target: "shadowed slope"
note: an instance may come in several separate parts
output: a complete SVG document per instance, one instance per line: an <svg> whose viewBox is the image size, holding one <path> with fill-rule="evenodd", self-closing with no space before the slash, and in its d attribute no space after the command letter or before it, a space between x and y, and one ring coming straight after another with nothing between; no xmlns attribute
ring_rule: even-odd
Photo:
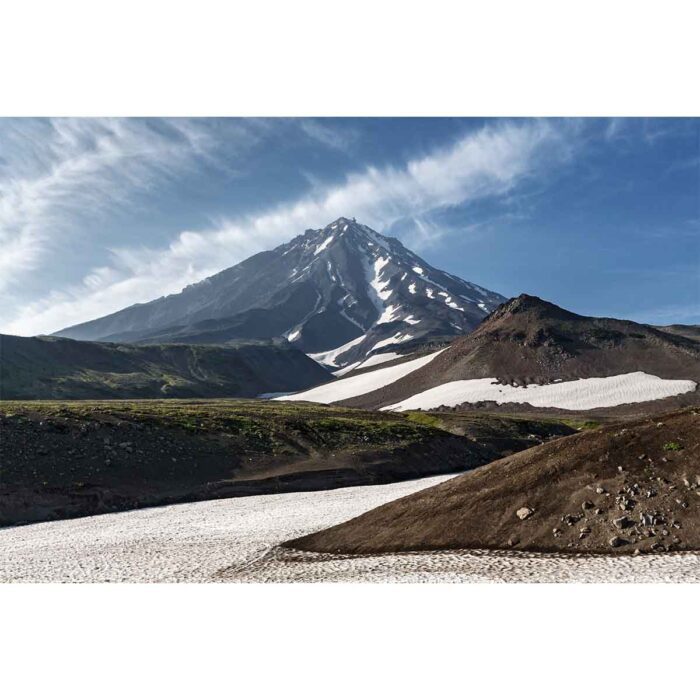
<svg viewBox="0 0 700 700"><path fill-rule="evenodd" d="M286 344L260 343L241 343L237 346L158 345L144 346L90 342L51 337L27 338L0 334L0 399L83 399L108 398L222 397L229 396L252 397L265 392L300 390L332 379L332 375L298 350Z"/></svg>

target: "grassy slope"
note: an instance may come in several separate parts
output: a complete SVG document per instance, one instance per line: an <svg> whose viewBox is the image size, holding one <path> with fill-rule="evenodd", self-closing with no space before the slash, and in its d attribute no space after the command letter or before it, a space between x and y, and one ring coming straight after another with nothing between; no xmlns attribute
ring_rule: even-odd
<svg viewBox="0 0 700 700"><path fill-rule="evenodd" d="M0 402L0 523L48 519L187 500L292 490L308 490L401 480L434 474L463 471L570 430L555 423L496 419L489 429L489 421L480 417L480 439L459 436L399 415L306 404L237 400L148 401Z"/></svg>
<svg viewBox="0 0 700 700"><path fill-rule="evenodd" d="M267 343L251 343L234 346L160 345L146 346L78 341L50 337L28 338L0 335L0 397L4 399L70 399L253 396L270 391L292 391L306 388L332 379L330 374L298 350L286 345Z"/></svg>

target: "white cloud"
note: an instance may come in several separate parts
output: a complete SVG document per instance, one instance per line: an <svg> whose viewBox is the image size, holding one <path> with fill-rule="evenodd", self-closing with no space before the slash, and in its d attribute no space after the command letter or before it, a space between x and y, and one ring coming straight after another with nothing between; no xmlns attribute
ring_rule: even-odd
<svg viewBox="0 0 700 700"><path fill-rule="evenodd" d="M356 130L347 126L339 126L324 119L313 119L310 118L298 120L298 127L311 139L320 143L326 147L346 153L351 152L353 146L359 138L359 136Z"/></svg>
<svg viewBox="0 0 700 700"><path fill-rule="evenodd" d="M3 148L6 162L0 172L0 292L19 282L27 273L38 268L53 252L59 249L64 236L70 233L73 219L87 211L92 214L116 205L123 205L135 191L147 189L156 179L167 178L171 169L184 167L188 159L206 149L206 135L193 124L178 120L162 123L162 129L154 129L144 120L109 120L53 119L49 120L6 120L3 124Z"/></svg>
<svg viewBox="0 0 700 700"><path fill-rule="evenodd" d="M94 270L79 284L18 308L5 325L4 331L23 335L49 332L119 310L125 306L179 291L182 287L233 264L254 253L282 243L306 229L319 227L344 214L380 230L401 218L414 217L419 221L430 210L490 196L506 194L524 179L571 155L573 134L564 122L524 121L486 126L446 148L406 163L402 168L371 169L349 175L343 184L332 188L314 187L304 198L234 221L223 221L208 231L183 231L164 249L123 249L113 251L111 265ZM36 235L32 214L46 215L46 191L51 205L61 206L65 195L87 196L82 190L100 169L102 162L125 150L116 148L111 137L85 162L79 157L68 162L57 186L42 185L42 193L30 198L31 211L22 220L31 237ZM154 147L143 134L132 136L141 148ZM19 257L27 254L27 247L21 241ZM156 156L153 161L161 168L164 156ZM112 128L123 131L129 128L120 122ZM130 173L137 181L149 173Z"/></svg>

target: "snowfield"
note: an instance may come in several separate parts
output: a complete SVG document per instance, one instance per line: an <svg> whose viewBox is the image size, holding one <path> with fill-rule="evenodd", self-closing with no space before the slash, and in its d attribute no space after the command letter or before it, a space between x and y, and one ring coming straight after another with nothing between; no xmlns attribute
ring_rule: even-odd
<svg viewBox="0 0 700 700"><path fill-rule="evenodd" d="M392 352L387 353L377 354L370 356L364 361L359 364L358 368L363 369L404 357L404 355Z"/></svg>
<svg viewBox="0 0 700 700"><path fill-rule="evenodd" d="M326 404L362 395L392 383L429 363L442 351L437 352L393 366L354 376L345 378L298 393L275 397L273 400L282 401L307 401Z"/></svg>
<svg viewBox="0 0 700 700"><path fill-rule="evenodd" d="M443 475L411 482L323 491L225 499L0 529L0 582L527 582L700 582L700 555L695 553L646 555L636 557L574 556L475 551L453 551L358 557L337 557L289 551L276 547L279 543L353 518L365 511L450 478Z"/></svg>
<svg viewBox="0 0 700 700"><path fill-rule="evenodd" d="M531 384L526 387L516 387L500 384L493 378L449 382L419 393L398 403L385 407L380 410L400 411L420 409L427 410L443 405L452 407L465 403L473 403L481 401L493 401L499 404L508 403L528 403L535 407L574 410L586 410L661 399L693 391L697 388L696 382L689 380L666 380L640 371L627 374L601 378L590 378L544 385Z"/></svg>
<svg viewBox="0 0 700 700"><path fill-rule="evenodd" d="M396 353L384 353L369 356L366 360L353 363L339 370L332 372L333 375L337 377L341 377L356 369L363 369L380 364L381 364L403 357L403 355ZM284 392L279 392L278 396L284 395Z"/></svg>
<svg viewBox="0 0 700 700"><path fill-rule="evenodd" d="M389 501L435 484L449 477L442 476L388 485L349 488L318 492L293 493L225 499L139 510L46 523L0 529L0 581L84 582L123 581L157 582L190 581L212 581L223 568L247 566L284 540L336 524Z"/></svg>
<svg viewBox="0 0 700 700"><path fill-rule="evenodd" d="M362 342L365 338L367 334L363 334L339 347L318 353L308 353L307 356L320 364L328 366L337 366L336 361L337 357Z"/></svg>

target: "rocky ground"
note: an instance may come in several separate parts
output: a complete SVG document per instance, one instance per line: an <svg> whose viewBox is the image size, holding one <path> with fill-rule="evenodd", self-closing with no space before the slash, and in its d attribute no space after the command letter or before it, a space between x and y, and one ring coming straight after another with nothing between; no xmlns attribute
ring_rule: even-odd
<svg viewBox="0 0 700 700"><path fill-rule="evenodd" d="M172 503L242 495L312 490L413 479L434 474L458 473L552 438L574 432L572 427L557 421L480 416L448 421L421 414L405 416L304 404L236 400L168 401L0 402L0 525L82 516Z"/></svg>
<svg viewBox="0 0 700 700"><path fill-rule="evenodd" d="M288 543L289 548L320 552L359 554L458 549L504 549L522 551L630 554L655 552L700 550L700 410L690 409L659 417L604 427L551 442L492 463L437 486L386 505L341 525Z"/></svg>
<svg viewBox="0 0 700 700"><path fill-rule="evenodd" d="M296 552L278 547L279 542L353 518L364 511L446 480L445 476L379 486L365 486L310 493L290 493L192 503L0 529L0 581L7 582L609 582L700 582L700 555L691 553L612 557L555 555L517 552L458 551L353 557Z"/></svg>

